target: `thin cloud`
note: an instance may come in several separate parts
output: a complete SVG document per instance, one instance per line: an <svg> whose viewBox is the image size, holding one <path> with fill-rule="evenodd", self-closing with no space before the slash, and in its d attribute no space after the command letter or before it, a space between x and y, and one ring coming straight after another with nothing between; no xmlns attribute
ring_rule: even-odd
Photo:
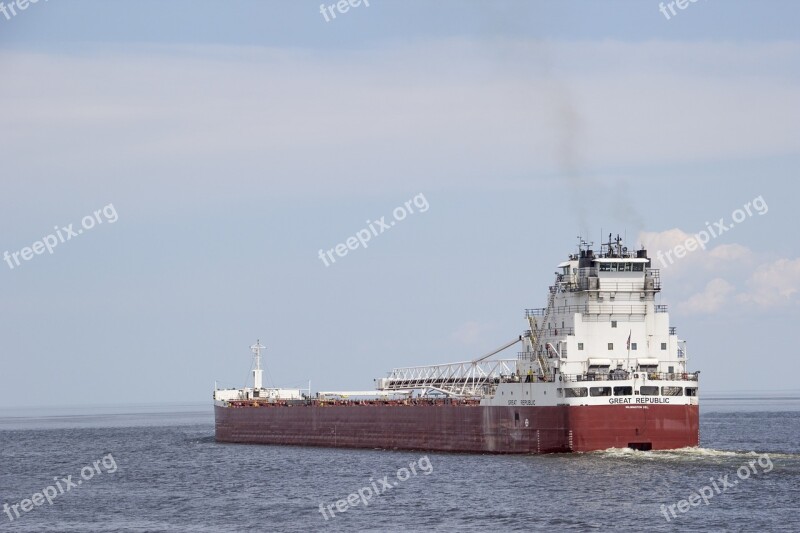
<svg viewBox="0 0 800 533"><path fill-rule="evenodd" d="M709 314L718 312L729 300L730 296L734 293L735 289L733 285L721 278L715 278L708 282L702 292L694 295L686 301L681 303L678 307L680 311L689 314Z"/></svg>
<svg viewBox="0 0 800 533"><path fill-rule="evenodd" d="M382 191L393 188L452 187L507 188L510 176L524 176L519 186L545 181L564 172L563 141L559 136L557 108L569 93L569 119L580 126L580 136L572 138L568 156L585 168L773 156L800 151L800 79L786 64L800 64L800 46L794 43L749 44L580 42L576 43L438 41L417 45L332 53L256 47L199 47L189 54L184 47L144 47L88 55L0 52L4 75L4 111L0 118L0 142L5 147L4 172L42 181L71 179L64 175L65 161L85 188L96 188L112 174L129 179L124 169L137 168L140 175L129 193L140 194L168 178L179 192L190 187L219 199L237 183L257 184L270 194L341 194L341 190ZM452 57L471 57L469 62L454 62ZM49 158L36 157L46 145ZM14 197L4 195L0 208Z"/></svg>
<svg viewBox="0 0 800 533"><path fill-rule="evenodd" d="M795 304L799 301L798 294L800 294L800 258L794 259L783 258L767 264L762 265L752 274L747 283L749 289L738 297L741 301L755 304L762 308L767 308Z"/></svg>

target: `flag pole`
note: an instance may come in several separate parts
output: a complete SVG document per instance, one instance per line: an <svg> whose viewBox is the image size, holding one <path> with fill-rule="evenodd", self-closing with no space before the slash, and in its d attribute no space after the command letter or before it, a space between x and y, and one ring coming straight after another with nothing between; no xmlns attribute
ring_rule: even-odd
<svg viewBox="0 0 800 533"><path fill-rule="evenodd" d="M628 357L627 364L629 372L632 371L630 364L631 338L632 330L629 330L629 336L627 342L627 359Z"/></svg>

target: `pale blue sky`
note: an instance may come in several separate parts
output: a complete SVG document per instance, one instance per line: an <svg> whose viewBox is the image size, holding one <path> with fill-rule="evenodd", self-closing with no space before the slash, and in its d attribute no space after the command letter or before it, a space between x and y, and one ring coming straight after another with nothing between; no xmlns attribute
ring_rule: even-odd
<svg viewBox="0 0 800 533"><path fill-rule="evenodd" d="M0 74L3 88L0 115L0 253L17 251L111 203L119 216L12 269L0 261L0 400L5 406L209 400L213 381L241 386L250 366L248 347L258 336L267 347L267 383L328 389L367 388L392 367L470 359L506 342L524 330L523 308L543 306L554 267L573 251L577 233L626 232L630 243L666 249L761 195L769 213L749 218L699 252L662 271L665 302L707 391L797 389L796 329L800 283L796 204L800 138L800 48L797 3L700 0L667 21L654 2L436 2L375 0L325 23L317 2L117 2L49 0L0 22ZM326 268L317 256L421 192L430 206Z"/></svg>

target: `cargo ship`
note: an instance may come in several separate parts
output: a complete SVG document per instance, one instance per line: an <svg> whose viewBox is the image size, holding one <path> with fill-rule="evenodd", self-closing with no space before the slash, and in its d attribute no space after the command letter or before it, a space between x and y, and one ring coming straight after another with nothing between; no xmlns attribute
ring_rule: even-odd
<svg viewBox="0 0 800 533"><path fill-rule="evenodd" d="M290 388L264 388L261 362L263 347L259 341L253 347L252 386L214 390L215 436L218 442L509 454L584 452L617 448L658 451L699 445L699 372L688 371L686 345L669 322L668 306L657 303L661 289L659 270L653 268L645 248L629 252L619 237L610 238L595 251L593 244L580 240L576 251L558 265L554 283L549 287L546 307L525 310L526 331L498 349L469 361L394 369L374 382L374 391L317 391ZM502 358L498 355L517 345L516 357Z"/></svg>

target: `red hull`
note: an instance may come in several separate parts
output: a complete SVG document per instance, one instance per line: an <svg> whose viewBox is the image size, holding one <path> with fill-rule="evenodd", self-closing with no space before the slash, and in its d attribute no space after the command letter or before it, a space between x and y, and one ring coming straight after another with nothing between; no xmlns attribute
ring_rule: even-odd
<svg viewBox="0 0 800 533"><path fill-rule="evenodd" d="M299 445L483 453L525 453L583 452L613 448L634 447L653 450L682 448L699 445L699 411L697 406L669 405L627 406L623 405L534 407L401 405L338 406L297 405L261 407L215 407L216 440L220 442Z"/></svg>

